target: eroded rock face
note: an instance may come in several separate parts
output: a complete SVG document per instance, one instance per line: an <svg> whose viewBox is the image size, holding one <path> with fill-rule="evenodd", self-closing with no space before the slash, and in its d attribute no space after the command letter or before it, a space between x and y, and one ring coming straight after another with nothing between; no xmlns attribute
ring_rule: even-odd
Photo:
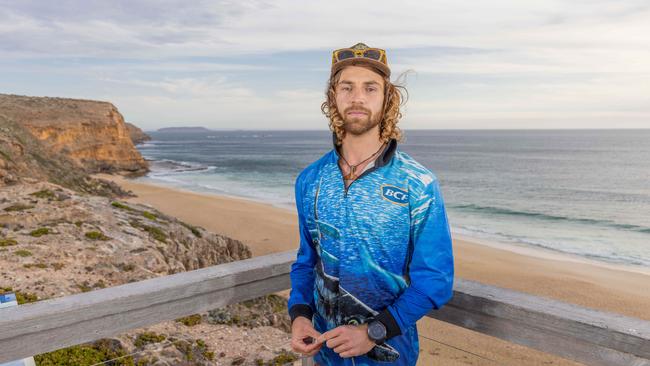
<svg viewBox="0 0 650 366"><path fill-rule="evenodd" d="M134 146L127 127L121 114L111 103L95 101L62 98L34 97L0 94L0 113L5 117L25 127L48 148L54 152L63 154L80 165L87 173L124 171L134 174L146 173L148 167L147 163Z"/></svg>
<svg viewBox="0 0 650 366"><path fill-rule="evenodd" d="M79 293L252 257L249 248L239 241L189 225L147 206L80 193L48 182L17 183L0 189L0 294L3 290L19 292L22 298L33 301ZM268 297L212 311L190 322L168 321L142 329L132 330L112 339L102 340L102 348L108 347L121 354L137 354L134 359L138 365L220 365L235 362L251 365L287 358L290 338L286 300L276 297ZM53 354L44 357L60 357Z"/></svg>
<svg viewBox="0 0 650 366"><path fill-rule="evenodd" d="M152 139L151 137L138 127L131 123L126 122L126 125L130 135L132 142L136 145Z"/></svg>
<svg viewBox="0 0 650 366"><path fill-rule="evenodd" d="M48 181L80 192L111 197L115 196L122 197L129 194L113 183L105 180L92 178L75 162L63 154L54 152L47 148L22 125L11 120L0 114L0 189L4 186L23 183L31 183L39 181Z"/></svg>

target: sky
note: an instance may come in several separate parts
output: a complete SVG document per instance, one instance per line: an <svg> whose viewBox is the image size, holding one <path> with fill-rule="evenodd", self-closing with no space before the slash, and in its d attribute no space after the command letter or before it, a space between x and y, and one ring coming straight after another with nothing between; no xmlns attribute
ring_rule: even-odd
<svg viewBox="0 0 650 366"><path fill-rule="evenodd" d="M327 129L327 119L320 113L333 50L361 42L386 50L394 81L404 84L410 93L399 125L405 129L439 129L650 128L650 3L646 0L536 0L446 1L185 1L0 1L0 93L78 98L108 101L115 104L126 120L146 130L175 126L203 126L216 129Z"/></svg>

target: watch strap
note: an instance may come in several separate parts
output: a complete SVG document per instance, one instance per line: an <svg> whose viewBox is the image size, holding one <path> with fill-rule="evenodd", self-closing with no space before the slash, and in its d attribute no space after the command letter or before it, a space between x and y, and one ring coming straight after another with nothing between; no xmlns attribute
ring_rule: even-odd
<svg viewBox="0 0 650 366"><path fill-rule="evenodd" d="M390 311L387 308L374 317L374 319L381 322L385 326L386 330L386 340L402 334L401 330L397 322Z"/></svg>

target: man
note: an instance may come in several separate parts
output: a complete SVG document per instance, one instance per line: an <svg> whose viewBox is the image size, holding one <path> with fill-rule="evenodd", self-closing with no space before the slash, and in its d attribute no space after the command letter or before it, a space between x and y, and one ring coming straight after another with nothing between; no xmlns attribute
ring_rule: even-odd
<svg viewBox="0 0 650 366"><path fill-rule="evenodd" d="M437 179L431 172L397 147L402 134L397 126L401 96L396 86L392 84L385 51L360 43L352 47L334 51L326 101L322 107L333 131L334 148L302 171L296 179L295 196L299 220L300 244L296 260L291 269L292 288L288 305L292 323L292 349L305 355L313 355L318 365L416 365L419 347L416 321L433 309L439 308L451 298L453 278L453 260L450 234L445 210Z"/></svg>

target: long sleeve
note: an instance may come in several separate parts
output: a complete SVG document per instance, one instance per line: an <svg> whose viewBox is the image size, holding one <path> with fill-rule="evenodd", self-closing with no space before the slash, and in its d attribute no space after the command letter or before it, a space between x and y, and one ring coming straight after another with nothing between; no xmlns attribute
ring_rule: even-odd
<svg viewBox="0 0 650 366"><path fill-rule="evenodd" d="M410 284L395 301L376 317L386 325L389 338L403 333L402 331L413 325L431 310L440 308L451 298L453 285L454 269L451 237L447 217L437 179L433 179L430 183L423 187L422 192L411 192L414 197L410 197L411 234L412 252L408 269Z"/></svg>
<svg viewBox="0 0 650 366"><path fill-rule="evenodd" d="M300 240L296 261L292 264L290 275L291 285L290 297L288 303L289 313L292 322L297 316L304 316L311 319L315 309L313 298L314 284L314 280L315 276L314 271L317 256L312 245L312 239L306 224L306 219L303 210L303 192L301 176L299 175L295 183L295 198L297 210L299 226Z"/></svg>

